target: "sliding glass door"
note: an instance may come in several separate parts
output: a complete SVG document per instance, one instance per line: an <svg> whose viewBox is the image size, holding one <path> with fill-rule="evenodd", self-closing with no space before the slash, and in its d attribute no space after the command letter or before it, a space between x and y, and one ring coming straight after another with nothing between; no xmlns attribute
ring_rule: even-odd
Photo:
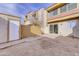
<svg viewBox="0 0 79 59"><path fill-rule="evenodd" d="M58 25L56 23L54 26L54 33L57 33L58 35Z"/></svg>

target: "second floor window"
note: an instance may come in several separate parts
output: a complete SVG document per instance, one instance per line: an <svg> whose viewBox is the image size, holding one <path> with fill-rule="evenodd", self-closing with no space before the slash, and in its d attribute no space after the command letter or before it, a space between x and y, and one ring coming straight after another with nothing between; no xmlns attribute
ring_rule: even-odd
<svg viewBox="0 0 79 59"><path fill-rule="evenodd" d="M53 11L53 16L57 15L58 13L58 9L57 9Z"/></svg>
<svg viewBox="0 0 79 59"><path fill-rule="evenodd" d="M48 13L49 18L50 17L54 16L58 14L58 9L55 10Z"/></svg>
<svg viewBox="0 0 79 59"><path fill-rule="evenodd" d="M66 12L67 10L67 5L64 5L64 6L60 8L60 13Z"/></svg>
<svg viewBox="0 0 79 59"><path fill-rule="evenodd" d="M68 6L68 10L71 10L77 8L77 3L69 3Z"/></svg>

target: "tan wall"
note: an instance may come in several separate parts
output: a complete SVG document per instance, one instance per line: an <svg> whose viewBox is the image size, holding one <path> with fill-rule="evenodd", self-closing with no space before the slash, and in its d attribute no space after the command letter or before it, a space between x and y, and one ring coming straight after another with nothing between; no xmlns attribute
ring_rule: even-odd
<svg viewBox="0 0 79 59"><path fill-rule="evenodd" d="M32 25L30 31L31 29L31 33L38 35L42 33L41 30L40 26L36 25Z"/></svg>
<svg viewBox="0 0 79 59"><path fill-rule="evenodd" d="M39 26L29 25L22 25L21 28L21 38L31 37L34 36L38 36L36 35L41 34L41 31Z"/></svg>
<svg viewBox="0 0 79 59"><path fill-rule="evenodd" d="M23 25L21 25L21 38L25 38L29 36L30 30L30 26L28 25L29 26Z"/></svg>

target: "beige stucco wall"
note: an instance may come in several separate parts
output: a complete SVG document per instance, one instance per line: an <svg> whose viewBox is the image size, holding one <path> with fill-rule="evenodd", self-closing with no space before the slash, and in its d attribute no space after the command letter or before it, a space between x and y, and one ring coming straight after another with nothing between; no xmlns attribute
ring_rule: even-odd
<svg viewBox="0 0 79 59"><path fill-rule="evenodd" d="M31 25L30 29L31 33L36 34L34 35L38 35L42 34L40 26L36 25Z"/></svg>
<svg viewBox="0 0 79 59"><path fill-rule="evenodd" d="M26 38L30 36L31 36L30 27L30 25L21 25L21 38Z"/></svg>
<svg viewBox="0 0 79 59"><path fill-rule="evenodd" d="M73 29L73 36L75 37L79 37L79 20L77 20L77 24L76 25Z"/></svg>
<svg viewBox="0 0 79 59"><path fill-rule="evenodd" d="M59 32L58 32L60 35L67 36L71 34L72 33L72 29L71 29L69 24L67 23L69 22L60 22L62 23L58 23L58 28Z"/></svg>
<svg viewBox="0 0 79 59"><path fill-rule="evenodd" d="M38 22L40 22L41 30L44 34L47 34L48 33L48 29L47 18L48 14L47 16L47 11L43 8L41 8L41 9L37 11L38 17Z"/></svg>

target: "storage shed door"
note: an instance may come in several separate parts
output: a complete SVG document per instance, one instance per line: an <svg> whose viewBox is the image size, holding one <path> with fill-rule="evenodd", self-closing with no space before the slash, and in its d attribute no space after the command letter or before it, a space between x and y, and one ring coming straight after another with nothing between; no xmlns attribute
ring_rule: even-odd
<svg viewBox="0 0 79 59"><path fill-rule="evenodd" d="M10 20L9 25L9 41L16 40L20 39L19 38L19 21Z"/></svg>
<svg viewBox="0 0 79 59"><path fill-rule="evenodd" d="M8 35L7 31L8 27L7 28L8 23L9 22L5 19L1 17L0 17L0 43L7 42L7 33Z"/></svg>

